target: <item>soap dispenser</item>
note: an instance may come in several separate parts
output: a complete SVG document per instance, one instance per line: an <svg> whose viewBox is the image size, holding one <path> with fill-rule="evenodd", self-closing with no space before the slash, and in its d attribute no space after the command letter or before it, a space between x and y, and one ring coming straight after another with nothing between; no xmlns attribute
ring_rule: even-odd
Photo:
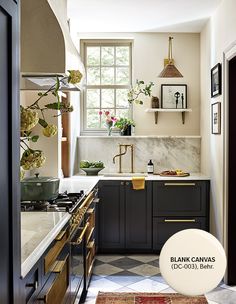
<svg viewBox="0 0 236 304"><path fill-rule="evenodd" d="M147 166L147 173L149 174L153 174L154 172L154 165L151 159L150 159Z"/></svg>

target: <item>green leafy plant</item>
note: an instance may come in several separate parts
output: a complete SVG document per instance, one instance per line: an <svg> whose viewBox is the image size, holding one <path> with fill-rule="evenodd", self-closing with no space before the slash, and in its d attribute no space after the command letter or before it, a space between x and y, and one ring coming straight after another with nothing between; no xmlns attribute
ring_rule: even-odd
<svg viewBox="0 0 236 304"><path fill-rule="evenodd" d="M119 131L124 131L126 130L128 126L131 126L135 127L135 122L133 120L126 118L121 118L123 117L119 118L118 118L115 123L114 126L114 127L118 127L117 128L121 130Z"/></svg>
<svg viewBox="0 0 236 304"><path fill-rule="evenodd" d="M42 134L47 137L51 137L57 135L57 126L48 123L45 118L44 112L49 110L60 111L54 117L73 111L73 107L68 103L66 103L60 100L59 93L60 86L66 82L74 84L79 83L81 80L83 75L77 70L69 70L69 75L62 78L56 77L55 84L50 87L46 92L39 92L38 97L32 104L26 107L20 106L21 126L20 124L21 136L20 142L21 148L25 151L22 155L20 163L23 170L28 170L41 167L46 162L46 158L42 150L35 150L29 147L29 142L37 142L39 138L39 135L32 135L32 130L36 125L40 125L43 129L42 130ZM56 97L56 102L51 102L42 106L41 103L42 99L51 93L55 99ZM24 175L21 169L21 176L25 176Z"/></svg>
<svg viewBox="0 0 236 304"><path fill-rule="evenodd" d="M105 167L103 162L101 161L94 161L90 162L86 160L81 160L80 162L80 166L81 170L83 168L103 168Z"/></svg>
<svg viewBox="0 0 236 304"><path fill-rule="evenodd" d="M141 95L147 96L151 96L152 90L152 86L154 86L154 84L153 82L149 82L149 84L145 84L143 80L136 80L136 85L134 86L132 86L127 95L128 97L128 101L130 104L134 102L137 104L143 104L143 101L139 99Z"/></svg>

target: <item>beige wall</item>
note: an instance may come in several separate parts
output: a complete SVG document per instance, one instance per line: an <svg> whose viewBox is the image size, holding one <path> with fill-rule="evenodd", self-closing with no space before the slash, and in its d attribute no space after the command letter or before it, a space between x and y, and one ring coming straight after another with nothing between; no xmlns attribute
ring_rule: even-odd
<svg viewBox="0 0 236 304"><path fill-rule="evenodd" d="M222 129L221 135L211 135L209 123L210 117L210 104L217 101L221 102L222 108L222 126L223 126L225 113L224 112L224 88L222 95L212 99L210 99L210 85L209 80L210 68L214 66L217 62L223 63L223 52L234 42L236 42L236 20L235 16L236 4L235 0L223 0L221 4L205 27L201 34L201 88L201 115L202 155L202 169L203 173L210 174L212 178L211 183L211 199L212 203L211 210L211 230L222 242L223 236L223 198L224 192L223 183L224 179L223 172L223 155L224 151L223 144L223 127Z"/></svg>
<svg viewBox="0 0 236 304"><path fill-rule="evenodd" d="M174 37L173 46L173 56L177 66L184 76L184 78L168 79L162 79L157 77L163 68L163 59L167 57L169 33L79 33L79 39L92 38L128 38L134 40L133 49L133 84L137 78L146 82L152 81L156 84L153 90L153 95L157 95L160 99L160 90L161 84L180 83L188 85L188 107L193 109L192 113L187 113L185 126L181 121L181 114L177 113L160 113L158 124L155 126L153 114L145 113L144 110L150 106L150 99L146 98L143 106L134 105L133 113L136 124L135 135L200 135L200 129L199 123L200 115L200 34L170 34Z"/></svg>

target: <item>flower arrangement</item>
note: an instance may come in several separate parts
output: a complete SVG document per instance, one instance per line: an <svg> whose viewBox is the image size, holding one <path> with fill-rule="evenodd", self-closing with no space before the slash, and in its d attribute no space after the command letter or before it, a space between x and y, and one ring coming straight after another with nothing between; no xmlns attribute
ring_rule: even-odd
<svg viewBox="0 0 236 304"><path fill-rule="evenodd" d="M20 165L23 170L29 170L34 168L38 168L43 166L46 160L46 158L42 150L35 150L29 147L28 142L37 142L39 138L39 135L32 135L32 130L35 126L39 124L42 128L42 134L47 137L51 137L57 135L57 126L47 123L45 117L44 112L50 110L59 111L60 114L53 115L56 117L62 114L74 111L71 105L60 100L58 92L60 88L60 85L66 81L69 83L76 84L80 82L83 76L78 70L69 70L69 75L59 79L58 76L54 85L49 88L46 92L38 92L38 98L32 104L26 107L20 106L20 123L21 137L20 141L21 147L24 151L20 161ZM45 104L44 106L41 106L40 103L45 96L48 96L49 92L55 97L57 101L52 103ZM24 176L24 171L21 170L21 178L25 177Z"/></svg>
<svg viewBox="0 0 236 304"><path fill-rule="evenodd" d="M112 128L114 124L117 120L117 118L113 116L112 117L110 111L106 110L107 111L103 110L103 111L99 111L99 114L100 116L104 114L105 116L105 127L106 127L108 132L108 136L112 135L111 134Z"/></svg>
<svg viewBox="0 0 236 304"><path fill-rule="evenodd" d="M146 86L143 80L136 80L136 85L130 89L127 95L128 97L128 101L131 105L134 101L137 104L143 104L143 101L139 99L140 95L149 96L151 96L152 86L154 86L154 84L153 82L149 82L148 86L146 83Z"/></svg>
<svg viewBox="0 0 236 304"><path fill-rule="evenodd" d="M118 127L116 128L120 129L120 132L123 136L130 125L131 126L135 127L135 122L132 120L128 118L123 118L121 117L117 119L114 125L114 127Z"/></svg>

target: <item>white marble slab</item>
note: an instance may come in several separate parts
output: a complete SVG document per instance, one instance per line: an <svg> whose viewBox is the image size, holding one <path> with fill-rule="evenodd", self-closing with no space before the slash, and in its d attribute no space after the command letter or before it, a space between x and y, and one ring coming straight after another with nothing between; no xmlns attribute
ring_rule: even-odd
<svg viewBox="0 0 236 304"><path fill-rule="evenodd" d="M71 215L65 212L22 212L21 215L21 273L22 277L26 276L26 275L39 259L54 239L70 218Z"/></svg>
<svg viewBox="0 0 236 304"><path fill-rule="evenodd" d="M145 137L130 137L126 136L120 137L107 137L78 137L78 163L75 169L79 171L79 164L80 160L98 161L100 160L104 162L105 166L101 173L118 172L118 157L113 164L113 157L119 153L119 143L124 144L133 144L134 148L134 172L147 172L147 164L150 159L153 160L155 172L160 172L165 170L180 169L186 172L200 172L200 161L201 139L199 136L186 137L171 136ZM130 172L130 149L128 149L126 155L122 156L122 172Z"/></svg>

